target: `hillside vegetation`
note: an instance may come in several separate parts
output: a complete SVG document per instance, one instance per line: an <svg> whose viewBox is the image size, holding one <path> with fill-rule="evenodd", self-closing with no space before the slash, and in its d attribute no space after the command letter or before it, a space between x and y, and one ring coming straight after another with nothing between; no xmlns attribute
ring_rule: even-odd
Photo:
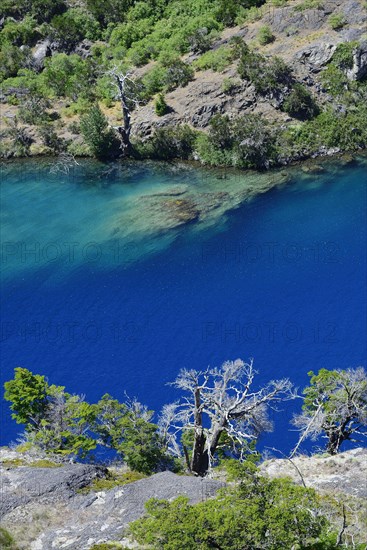
<svg viewBox="0 0 367 550"><path fill-rule="evenodd" d="M332 2L317 0L191 0L3 0L0 14L1 156L5 158L35 154L72 154L110 158L120 155L118 132L112 129L121 125L122 114L115 84L110 73L112 69L131 73L132 149L129 153L139 158L193 158L212 165L262 168L312 156L364 149L367 142L367 83L366 4L361 0L336 0Z"/></svg>

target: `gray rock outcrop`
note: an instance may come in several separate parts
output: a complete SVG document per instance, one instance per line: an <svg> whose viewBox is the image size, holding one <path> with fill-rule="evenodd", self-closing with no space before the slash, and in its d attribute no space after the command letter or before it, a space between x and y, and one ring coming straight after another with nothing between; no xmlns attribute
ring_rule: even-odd
<svg viewBox="0 0 367 550"><path fill-rule="evenodd" d="M354 52L353 57L353 67L348 71L347 75L349 79L354 80L360 81L367 77L367 42L363 42L358 46Z"/></svg>
<svg viewBox="0 0 367 550"><path fill-rule="evenodd" d="M46 58L51 56L52 54L51 46L50 41L47 39L37 44L34 51L32 55L32 61L34 69L41 72L44 67L44 63Z"/></svg>
<svg viewBox="0 0 367 550"><path fill-rule="evenodd" d="M38 502L44 504L49 504L64 499L68 499L74 496L77 490L89 485L93 479L98 478L105 477L107 471L104 467L93 465L72 464L53 468L40 468L28 466L14 467L0 467L1 478L0 493L0 518L19 507L27 504L31 502Z"/></svg>
<svg viewBox="0 0 367 550"><path fill-rule="evenodd" d="M318 70L323 66L327 64L331 59L334 53L336 48L336 44L323 42L320 42L309 46L298 52L295 56L295 61L302 63L306 63L312 66Z"/></svg>

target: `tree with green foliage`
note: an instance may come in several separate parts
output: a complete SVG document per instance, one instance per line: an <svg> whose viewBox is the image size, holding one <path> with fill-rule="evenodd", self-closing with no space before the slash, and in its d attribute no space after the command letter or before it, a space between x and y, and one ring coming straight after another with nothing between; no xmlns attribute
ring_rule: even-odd
<svg viewBox="0 0 367 550"><path fill-rule="evenodd" d="M80 118L80 129L85 142L90 148L92 153L96 158L103 159L110 158L117 155L119 150L119 143L115 131L109 127L108 121L98 105L96 104L86 113Z"/></svg>
<svg viewBox="0 0 367 550"><path fill-rule="evenodd" d="M8 17L12 17L16 19L19 19L28 15L35 17L38 23L48 22L53 16L66 11L67 7L64 0L2 0L0 11L0 16Z"/></svg>
<svg viewBox="0 0 367 550"><path fill-rule="evenodd" d="M33 373L26 368L16 367L14 379L4 383L5 390L4 399L11 402L12 417L19 423L25 425L27 440L39 449L47 453L53 453L65 456L83 456L96 447L96 442L88 432L93 418L93 408L79 396L74 396L66 393L64 387L49 384L44 376Z"/></svg>
<svg viewBox="0 0 367 550"><path fill-rule="evenodd" d="M122 403L113 398L109 394L105 394L98 403L94 406L95 416L94 431L99 435L101 444L117 451L131 469L147 474L157 470L164 459L164 449L157 432L157 426L151 422L154 413L135 400Z"/></svg>
<svg viewBox="0 0 367 550"><path fill-rule="evenodd" d="M232 469L236 479L236 484L219 491L217 496L195 505L190 505L187 498L182 496L171 502L151 498L146 505L147 515L130 525L130 532L138 543L153 549L166 550L211 550L215 548L223 550L275 550L296 548L302 550L336 550L336 535L330 532L328 522L320 511L321 500L313 490L298 486L286 479L270 480L260 475L256 467L250 463L240 464L236 462Z"/></svg>
<svg viewBox="0 0 367 550"><path fill-rule="evenodd" d="M94 81L93 66L90 60L84 60L79 56L75 54L69 55L65 53L58 53L45 60L45 68L40 77L44 88L50 95L50 91L54 93L57 97L69 97L75 101L82 97L89 97L91 94L91 86Z"/></svg>
<svg viewBox="0 0 367 550"><path fill-rule="evenodd" d="M190 431L194 438L190 457L187 449L183 449L188 469L196 475L205 476L209 471L215 462L220 442L228 441L230 452L234 453L239 450L238 458L242 459L248 448L248 443L258 438L259 434L265 431L271 431L272 425L267 416L268 405L294 398L292 386L288 379L273 381L257 391L252 388L255 374L252 359L248 364L239 359L235 361L227 361L219 368L209 368L204 371L182 370L173 385L186 393L182 401L164 406L160 421L160 430L167 447L174 451L179 447L176 434Z"/></svg>
<svg viewBox="0 0 367 550"><path fill-rule="evenodd" d="M308 372L311 384L304 389L304 397L303 412L295 416L293 423L301 432L300 440L297 446L306 438L316 439L321 436L327 438L327 451L331 454L338 453L342 444L346 441L358 441L357 437L367 437L367 376L364 368L360 367L355 369L339 370L322 369L316 374L312 371Z"/></svg>
<svg viewBox="0 0 367 550"><path fill-rule="evenodd" d="M100 36L100 27L98 22L91 14L80 8L68 9L65 13L56 16L51 20L50 27L50 37L59 43L61 47L67 51L71 51L78 43L85 39L96 41Z"/></svg>
<svg viewBox="0 0 367 550"><path fill-rule="evenodd" d="M86 0L86 4L89 11L105 26L109 23L118 23L124 20L129 9L135 3L134 0Z"/></svg>
<svg viewBox="0 0 367 550"><path fill-rule="evenodd" d="M36 430L40 427L49 405L49 399L56 386L50 386L43 375L34 374L25 368L16 367L14 379L7 381L4 385L5 390L4 399L11 402L12 418L19 424L24 424L27 431Z"/></svg>

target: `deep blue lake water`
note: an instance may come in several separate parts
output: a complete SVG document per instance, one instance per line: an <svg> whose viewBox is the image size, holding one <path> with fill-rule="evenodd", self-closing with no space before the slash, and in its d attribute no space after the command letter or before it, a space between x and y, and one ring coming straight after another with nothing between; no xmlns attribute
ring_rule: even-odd
<svg viewBox="0 0 367 550"><path fill-rule="evenodd" d="M125 391L158 412L162 405L178 397L174 390L165 384L173 380L181 367L200 369L221 364L223 360L254 357L258 385L272 379L287 376L301 388L307 383L307 371L322 368L344 368L366 365L366 210L367 166L364 160L346 167L336 162L324 163L321 173L303 173L300 168L288 170L288 180L279 174L265 175L228 174L225 179L215 171L149 164L107 167L85 162L68 173L50 173L50 166L28 161L3 165L1 188L2 243L2 292L1 315L2 363L1 382L11 378L15 366L23 366L93 401L106 392L123 399ZM261 445L289 451L297 436L289 430L289 420L302 403L298 401L286 404L275 416L275 432L262 438ZM177 226L167 214L166 198L194 197L201 202L202 216L197 222ZM3 403L1 445L15 440L21 429L11 419L7 403ZM244 190L275 178L270 190L244 201ZM213 206L213 200L234 189L226 209Z"/></svg>

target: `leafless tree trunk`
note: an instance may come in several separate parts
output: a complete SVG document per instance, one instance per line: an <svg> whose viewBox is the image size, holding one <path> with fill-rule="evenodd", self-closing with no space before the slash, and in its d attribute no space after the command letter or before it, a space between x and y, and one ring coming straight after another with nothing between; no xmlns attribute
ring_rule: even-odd
<svg viewBox="0 0 367 550"><path fill-rule="evenodd" d="M118 127L117 129L120 135L121 141L121 149L125 155L128 153L131 147L130 137L131 131L131 110L130 106L131 102L138 104L137 99L133 97L130 89L133 84L132 74L128 72L124 73L115 68L110 71L110 75L112 76L117 87L119 101L120 101L123 125Z"/></svg>

